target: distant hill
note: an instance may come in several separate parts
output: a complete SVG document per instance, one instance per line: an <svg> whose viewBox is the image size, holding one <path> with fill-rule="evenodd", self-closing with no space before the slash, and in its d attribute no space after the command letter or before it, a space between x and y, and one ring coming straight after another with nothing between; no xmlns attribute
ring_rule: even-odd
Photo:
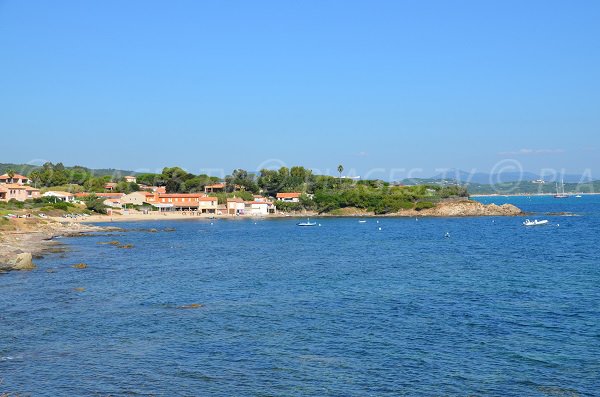
<svg viewBox="0 0 600 397"><path fill-rule="evenodd" d="M576 174L552 175L541 175L530 172L513 172L491 173L471 172L456 170L450 170L442 174L440 174L428 179L433 180L451 180L462 184L466 183L475 184L492 184L525 181L532 181L542 179L546 182L557 182L562 178L565 183L570 183L591 182L592 178L585 176Z"/></svg>
<svg viewBox="0 0 600 397"><path fill-rule="evenodd" d="M80 166L65 166L65 170L69 170L77 168L87 170L97 177L106 176L119 175L123 176L128 175L134 175L138 174L130 170L108 169L90 169L86 167ZM4 163L0 163L0 174L4 174L10 170L12 170L19 174L28 175L32 170L41 168L41 165L22 164Z"/></svg>

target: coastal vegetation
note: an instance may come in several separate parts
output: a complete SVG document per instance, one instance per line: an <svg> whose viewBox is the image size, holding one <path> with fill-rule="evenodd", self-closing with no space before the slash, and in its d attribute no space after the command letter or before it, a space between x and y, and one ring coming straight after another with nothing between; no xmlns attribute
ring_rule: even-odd
<svg viewBox="0 0 600 397"><path fill-rule="evenodd" d="M24 201L11 200L7 202L0 201L0 215L6 215L13 212L26 210L30 212L32 211L44 213L48 215L60 216L66 213L90 213L82 207L72 203L61 201L57 201L52 197L41 197Z"/></svg>
<svg viewBox="0 0 600 397"><path fill-rule="evenodd" d="M393 213L402 210L414 209L418 211L434 207L439 202L444 199L469 197L465 187L453 185L442 186L433 184L429 185L403 186L394 185L382 180L357 180L343 176L344 167L340 164L337 168L338 176L316 175L309 169L302 166L282 167L276 170L270 169L263 169L256 173L249 172L243 169L236 169L229 175L222 179L204 174L196 175L176 166L163 168L162 173L149 173L135 174L135 183L118 173L111 175L97 175L91 170L82 166L66 167L61 163L54 164L49 162L32 170L27 175L34 186L40 187L44 190L56 190L74 193L85 191L93 194L84 198L84 207L65 202L57 202L51 198L37 198L26 202L4 203L0 209L29 209L73 211L78 212L85 211L106 214L104 198L97 196L93 193L105 192L109 183L111 192L130 193L152 186L163 187L167 193L195 193L204 192L206 186L218 183L223 183L221 190L209 194L218 198L218 204L225 204L227 198L236 197L252 202L256 193L266 197L276 197L278 193L297 193L301 195L298 200L276 201L277 210L285 212L310 211L326 213L346 208L354 208L379 214Z"/></svg>

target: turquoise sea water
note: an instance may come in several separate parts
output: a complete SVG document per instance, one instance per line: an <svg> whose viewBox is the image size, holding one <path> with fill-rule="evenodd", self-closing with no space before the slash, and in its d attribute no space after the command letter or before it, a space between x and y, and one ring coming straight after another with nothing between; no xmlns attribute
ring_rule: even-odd
<svg viewBox="0 0 600 397"><path fill-rule="evenodd" d="M548 197L480 199L485 202L512 203L537 214L527 218L549 219L551 225L533 228L521 227L522 218L403 219L383 218L358 224L358 219L319 219L321 227L299 228L294 220L205 220L122 224L129 232L64 240L73 250L38 260L38 271L0 274L0 390L35 396L592 396L600 394L600 195L559 200ZM96 243L112 240L135 244L130 250ZM543 213L570 211L580 216L547 216ZM77 271L70 266L81 261L89 268ZM196 309L177 308L195 302L204 306ZM140 230L157 227L157 234Z"/></svg>

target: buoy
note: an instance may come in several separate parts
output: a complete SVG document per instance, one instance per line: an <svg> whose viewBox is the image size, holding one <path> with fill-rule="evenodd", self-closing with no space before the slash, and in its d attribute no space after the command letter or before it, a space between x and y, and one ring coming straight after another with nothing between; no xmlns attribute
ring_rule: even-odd
<svg viewBox="0 0 600 397"><path fill-rule="evenodd" d="M380 231L383 229L380 227L377 229Z"/></svg>
<svg viewBox="0 0 600 397"><path fill-rule="evenodd" d="M318 225L319 226L321 226L320 222Z"/></svg>
<svg viewBox="0 0 600 397"><path fill-rule="evenodd" d="M379 220L377 220L376 223L379 223Z"/></svg>
<svg viewBox="0 0 600 397"><path fill-rule="evenodd" d="M447 238L451 237L450 236L450 233L448 232L446 232L444 237Z"/></svg>

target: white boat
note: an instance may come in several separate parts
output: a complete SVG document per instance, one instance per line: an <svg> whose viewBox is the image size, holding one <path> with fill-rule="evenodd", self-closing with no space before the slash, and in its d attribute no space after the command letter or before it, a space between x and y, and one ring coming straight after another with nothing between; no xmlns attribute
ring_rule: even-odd
<svg viewBox="0 0 600 397"><path fill-rule="evenodd" d="M308 217L306 222L303 222L297 223L297 226L315 226L318 224L315 222L310 222L310 220Z"/></svg>
<svg viewBox="0 0 600 397"><path fill-rule="evenodd" d="M579 198L583 197L581 196L583 195L579 195L579 194L574 197Z"/></svg>
<svg viewBox="0 0 600 397"><path fill-rule="evenodd" d="M544 225L548 223L550 221L546 220L538 220L536 219L532 221L528 219L526 219L523 223L524 226L533 226Z"/></svg>
<svg viewBox="0 0 600 397"><path fill-rule="evenodd" d="M360 220L357 222L361 223L365 223L368 221L364 220Z"/></svg>

